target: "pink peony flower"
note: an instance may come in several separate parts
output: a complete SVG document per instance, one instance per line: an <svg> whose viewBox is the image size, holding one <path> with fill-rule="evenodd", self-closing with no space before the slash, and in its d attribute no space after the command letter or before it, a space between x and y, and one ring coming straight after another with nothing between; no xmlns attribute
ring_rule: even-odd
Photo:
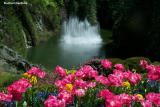
<svg viewBox="0 0 160 107"><path fill-rule="evenodd" d="M111 98L107 98L106 101L106 107L121 107L125 105L130 105L131 101L132 101L130 96L127 94L124 93L119 95L113 96Z"/></svg>
<svg viewBox="0 0 160 107"><path fill-rule="evenodd" d="M87 82L82 80L83 79L78 79L76 80L75 81L75 87L83 88L86 89L87 87Z"/></svg>
<svg viewBox="0 0 160 107"><path fill-rule="evenodd" d="M36 75L41 78L44 78L46 74L46 72L41 72L40 68L36 67L32 67L31 69L27 71L27 73L32 75Z"/></svg>
<svg viewBox="0 0 160 107"><path fill-rule="evenodd" d="M54 83L57 87L62 87L62 82L63 81L59 80Z"/></svg>
<svg viewBox="0 0 160 107"><path fill-rule="evenodd" d="M150 92L152 93L148 93L146 96L146 99L153 103L157 106L160 106L160 93L156 93Z"/></svg>
<svg viewBox="0 0 160 107"><path fill-rule="evenodd" d="M26 79L21 79L17 81L13 83L13 84L8 86L7 91L8 89L8 94L13 96L13 99L16 100L21 101L22 100L22 96L21 93L26 92L28 88L29 87L33 85Z"/></svg>
<svg viewBox="0 0 160 107"><path fill-rule="evenodd" d="M151 64L152 65L148 65L144 68L148 69L146 70L150 72L151 71L152 72L153 70L153 73L156 69L156 66L155 66Z"/></svg>
<svg viewBox="0 0 160 107"><path fill-rule="evenodd" d="M123 84L123 80L118 76L114 74L109 74L108 77L109 82L110 80L111 85L118 87L118 86L122 86Z"/></svg>
<svg viewBox="0 0 160 107"><path fill-rule="evenodd" d="M114 97L110 99L106 99L105 103L106 107L122 107L123 105L119 99L118 96L114 96Z"/></svg>
<svg viewBox="0 0 160 107"><path fill-rule="evenodd" d="M141 103L142 107L152 107L152 102L151 102L148 100L144 101L146 100L143 100L139 103Z"/></svg>
<svg viewBox="0 0 160 107"><path fill-rule="evenodd" d="M45 77L46 73L47 72L39 72L38 75L38 77L43 78Z"/></svg>
<svg viewBox="0 0 160 107"><path fill-rule="evenodd" d="M79 70L75 72L75 76L81 78L87 77L86 76L86 74L81 70Z"/></svg>
<svg viewBox="0 0 160 107"><path fill-rule="evenodd" d="M115 64L114 67L119 70L122 71L124 70L124 66L121 64Z"/></svg>
<svg viewBox="0 0 160 107"><path fill-rule="evenodd" d="M90 78L98 76L98 72L94 70L90 70L88 73L88 77Z"/></svg>
<svg viewBox="0 0 160 107"><path fill-rule="evenodd" d="M66 76L66 72L65 69L64 69L61 67L57 65L56 68L56 72L58 72L59 73L61 77L65 77Z"/></svg>
<svg viewBox="0 0 160 107"><path fill-rule="evenodd" d="M85 94L85 90L83 89L78 89L76 90L75 91L75 95L80 98L81 96L82 98Z"/></svg>
<svg viewBox="0 0 160 107"><path fill-rule="evenodd" d="M75 75L73 74L71 74L65 77L65 79L66 79L72 83L75 79Z"/></svg>
<svg viewBox="0 0 160 107"><path fill-rule="evenodd" d="M87 86L88 88L92 88L96 86L96 82L87 81Z"/></svg>
<svg viewBox="0 0 160 107"><path fill-rule="evenodd" d="M104 66L106 70L110 68L112 68L112 62L108 61L110 60L104 59L106 60L102 60L102 62L101 62L103 66Z"/></svg>
<svg viewBox="0 0 160 107"><path fill-rule="evenodd" d="M148 64L146 60L140 60L140 64L139 65L142 70L144 70L147 66Z"/></svg>
<svg viewBox="0 0 160 107"><path fill-rule="evenodd" d="M63 89L66 85L67 84L72 84L72 82L65 78L64 79L56 81L54 84L61 89Z"/></svg>
<svg viewBox="0 0 160 107"><path fill-rule="evenodd" d="M125 79L129 78L129 76L133 73L129 70L125 70L127 71L123 72L123 79Z"/></svg>
<svg viewBox="0 0 160 107"><path fill-rule="evenodd" d="M135 94L131 96L132 99L136 101L141 102L143 99L142 98L137 96L137 94Z"/></svg>
<svg viewBox="0 0 160 107"><path fill-rule="evenodd" d="M124 93L119 95L119 99L121 100L122 105L126 104L130 104L132 100L130 96L127 94Z"/></svg>
<svg viewBox="0 0 160 107"><path fill-rule="evenodd" d="M96 81L101 83L105 85L110 85L110 81L105 77L102 75L95 77L95 79Z"/></svg>
<svg viewBox="0 0 160 107"><path fill-rule="evenodd" d="M1 102L2 101L7 101L11 102L12 98L12 95L8 95L3 92L4 93L0 93L0 104Z"/></svg>
<svg viewBox="0 0 160 107"><path fill-rule="evenodd" d="M124 72L120 71L121 70L114 69L113 72L114 76L115 75L121 79L125 78L124 77Z"/></svg>
<svg viewBox="0 0 160 107"><path fill-rule="evenodd" d="M140 74L136 73L132 73L128 79L133 85L137 85L135 84L138 83L141 79L142 78Z"/></svg>
<svg viewBox="0 0 160 107"><path fill-rule="evenodd" d="M150 67L153 65L149 65L149 67L147 67L148 72L149 71L147 75L149 79L149 80L154 81L159 81L160 79L160 66L158 66Z"/></svg>
<svg viewBox="0 0 160 107"><path fill-rule="evenodd" d="M48 99L44 102L44 106L47 107L65 107L65 100L58 100L57 97L50 95Z"/></svg>
<svg viewBox="0 0 160 107"><path fill-rule="evenodd" d="M72 97L71 93L69 93L64 90L62 91L58 94L58 98L61 100L63 100L67 103L65 104L69 104L72 103L73 95Z"/></svg>
<svg viewBox="0 0 160 107"><path fill-rule="evenodd" d="M101 94L96 96L99 97L106 99L110 99L114 97L114 94L107 89L102 89L104 90L98 92Z"/></svg>

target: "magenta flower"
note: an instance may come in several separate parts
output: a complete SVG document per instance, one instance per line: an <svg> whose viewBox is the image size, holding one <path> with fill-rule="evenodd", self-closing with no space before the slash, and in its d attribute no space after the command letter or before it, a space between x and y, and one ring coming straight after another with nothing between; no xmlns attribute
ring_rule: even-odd
<svg viewBox="0 0 160 107"><path fill-rule="evenodd" d="M94 70L90 70L88 73L88 77L91 78L98 76L98 72Z"/></svg>
<svg viewBox="0 0 160 107"><path fill-rule="evenodd" d="M0 104L1 102L2 101L7 101L11 102L12 98L12 95L8 95L3 92L4 93L0 93Z"/></svg>
<svg viewBox="0 0 160 107"><path fill-rule="evenodd" d="M110 99L114 97L114 94L107 89L102 89L104 90L98 92L101 94L96 96L99 97L100 97L104 99Z"/></svg>
<svg viewBox="0 0 160 107"><path fill-rule="evenodd" d="M46 72L40 72L36 75L39 75L37 76L43 79L45 77L46 73Z"/></svg>
<svg viewBox="0 0 160 107"><path fill-rule="evenodd" d="M69 93L64 90L62 91L58 94L58 98L61 100L64 100L66 103L67 104L73 103L72 102L73 97L71 93Z"/></svg>
<svg viewBox="0 0 160 107"><path fill-rule="evenodd" d="M96 81L105 85L110 85L110 81L105 77L102 75L95 77L95 79Z"/></svg>
<svg viewBox="0 0 160 107"><path fill-rule="evenodd" d="M153 107L152 104L153 103L148 100L143 100L140 102L143 107Z"/></svg>
<svg viewBox="0 0 160 107"><path fill-rule="evenodd" d="M41 78L44 78L46 74L46 72L41 72L40 68L36 67L32 67L31 69L27 71L27 73L32 75L36 75Z"/></svg>
<svg viewBox="0 0 160 107"><path fill-rule="evenodd" d="M37 75L40 71L40 68L34 67L31 68L31 69L26 72L29 74Z"/></svg>
<svg viewBox="0 0 160 107"><path fill-rule="evenodd" d="M65 100L58 100L57 97L50 95L48 99L44 102L44 106L47 107L65 107Z"/></svg>
<svg viewBox="0 0 160 107"><path fill-rule="evenodd" d="M132 73L128 79L133 85L137 85L135 84L138 83L141 79L142 78L140 74L136 73Z"/></svg>
<svg viewBox="0 0 160 107"><path fill-rule="evenodd" d="M154 81L159 81L160 79L160 66L149 65L149 67L148 65L146 69L149 71L147 75L149 79L149 80Z"/></svg>
<svg viewBox="0 0 160 107"><path fill-rule="evenodd" d="M107 98L105 104L106 102L106 107L121 107L125 105L128 105L129 106L131 102L132 101L130 96L127 94L124 93L119 95L113 96L111 98Z"/></svg>
<svg viewBox="0 0 160 107"><path fill-rule="evenodd" d="M73 74L71 74L65 77L65 79L66 79L72 83L75 79L75 75Z"/></svg>
<svg viewBox="0 0 160 107"><path fill-rule="evenodd" d="M87 86L88 88L92 88L96 86L96 82L87 81Z"/></svg>
<svg viewBox="0 0 160 107"><path fill-rule="evenodd" d="M64 69L61 67L57 65L56 68L56 72L58 72L59 73L61 77L65 77L66 76L66 72L65 69Z"/></svg>
<svg viewBox="0 0 160 107"><path fill-rule="evenodd" d="M16 100L21 101L22 100L22 96L21 93L26 92L28 88L29 87L33 85L26 79L21 79L17 81L13 83L13 84L8 86L7 91L8 89L8 94L13 96L13 99Z"/></svg>
<svg viewBox="0 0 160 107"><path fill-rule="evenodd" d="M75 87L77 87L85 89L87 88L87 82L82 80L83 79L78 79L76 80L75 81Z"/></svg>
<svg viewBox="0 0 160 107"><path fill-rule="evenodd" d="M81 70L79 70L75 72L75 76L81 78L87 77L86 76L86 74Z"/></svg>
<svg viewBox="0 0 160 107"><path fill-rule="evenodd" d="M112 62L108 61L110 60L104 59L106 60L102 60L102 62L101 62L103 66L104 66L106 70L110 68L112 68Z"/></svg>
<svg viewBox="0 0 160 107"><path fill-rule="evenodd" d="M140 60L140 64L139 65L142 70L144 70L148 65L147 61L145 60Z"/></svg>
<svg viewBox="0 0 160 107"><path fill-rule="evenodd" d="M121 64L115 64L114 67L119 70L122 71L124 70L124 66Z"/></svg>
<svg viewBox="0 0 160 107"><path fill-rule="evenodd" d="M109 74L108 77L109 82L110 80L111 85L118 87L119 86L123 85L123 80L118 76L114 74Z"/></svg>
<svg viewBox="0 0 160 107"><path fill-rule="evenodd" d="M150 92L152 93L148 93L146 96L147 101L148 100L157 106L160 106L160 93L156 93Z"/></svg>
<svg viewBox="0 0 160 107"><path fill-rule="evenodd" d="M132 100L130 96L127 94L124 93L119 95L119 99L121 100L122 105L126 104L129 105L130 104Z"/></svg>
<svg viewBox="0 0 160 107"><path fill-rule="evenodd" d="M121 70L114 69L113 72L114 76L115 75L121 79L125 78L124 77L124 72L120 71Z"/></svg>
<svg viewBox="0 0 160 107"><path fill-rule="evenodd" d="M127 71L123 72L123 79L125 79L129 78L129 76L133 73L129 70L125 70Z"/></svg>
<svg viewBox="0 0 160 107"><path fill-rule="evenodd" d="M76 89L75 91L75 95L80 98L81 96L82 98L85 94L85 90L83 89Z"/></svg>

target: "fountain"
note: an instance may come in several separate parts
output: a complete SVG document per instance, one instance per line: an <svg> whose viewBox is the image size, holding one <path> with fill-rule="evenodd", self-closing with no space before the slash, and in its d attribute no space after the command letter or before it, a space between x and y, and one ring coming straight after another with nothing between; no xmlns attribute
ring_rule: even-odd
<svg viewBox="0 0 160 107"><path fill-rule="evenodd" d="M62 36L61 41L66 44L97 44L102 43L102 40L99 33L99 26L97 25L92 26L88 21L86 18L84 21L78 21L80 20L76 17L71 17L67 23L66 20L63 24L62 29Z"/></svg>

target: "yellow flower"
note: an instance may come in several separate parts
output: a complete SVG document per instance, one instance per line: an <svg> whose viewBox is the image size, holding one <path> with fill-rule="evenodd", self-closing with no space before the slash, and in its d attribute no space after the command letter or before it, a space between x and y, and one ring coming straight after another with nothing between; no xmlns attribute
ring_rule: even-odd
<svg viewBox="0 0 160 107"><path fill-rule="evenodd" d="M122 86L126 86L126 87L130 88L130 84L127 80L125 83L124 81Z"/></svg>
<svg viewBox="0 0 160 107"><path fill-rule="evenodd" d="M26 79L30 79L31 78L31 74L25 73L24 72L24 76Z"/></svg>
<svg viewBox="0 0 160 107"><path fill-rule="evenodd" d="M73 88L73 85L71 84L66 84L65 90L68 92L71 92Z"/></svg>
<svg viewBox="0 0 160 107"><path fill-rule="evenodd" d="M32 76L30 80L29 80L31 84L32 82L35 86L37 83L37 77L36 76Z"/></svg>
<svg viewBox="0 0 160 107"><path fill-rule="evenodd" d="M131 71L136 73L136 69L131 69L133 70Z"/></svg>
<svg viewBox="0 0 160 107"><path fill-rule="evenodd" d="M28 73L24 73L24 77L27 78L28 77Z"/></svg>
<svg viewBox="0 0 160 107"><path fill-rule="evenodd" d="M143 99L143 95L139 94L137 94L138 97L142 99Z"/></svg>
<svg viewBox="0 0 160 107"><path fill-rule="evenodd" d="M67 74L74 74L76 71L77 70L66 70Z"/></svg>

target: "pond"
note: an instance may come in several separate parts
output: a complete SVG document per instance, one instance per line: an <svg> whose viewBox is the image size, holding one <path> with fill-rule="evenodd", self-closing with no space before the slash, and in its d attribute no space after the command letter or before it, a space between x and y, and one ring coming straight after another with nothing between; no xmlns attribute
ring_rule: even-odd
<svg viewBox="0 0 160 107"><path fill-rule="evenodd" d="M103 49L106 44L102 39L99 33L98 26L91 26L86 19L83 23L79 21L75 18L70 21L63 24L62 29L63 29L61 35L58 35L51 38L50 40L35 47L29 48L27 51L27 59L33 63L40 64L51 70L52 70L57 66L55 65L59 65L63 67L68 69L74 67L87 60L95 58L105 58L105 49Z"/></svg>

